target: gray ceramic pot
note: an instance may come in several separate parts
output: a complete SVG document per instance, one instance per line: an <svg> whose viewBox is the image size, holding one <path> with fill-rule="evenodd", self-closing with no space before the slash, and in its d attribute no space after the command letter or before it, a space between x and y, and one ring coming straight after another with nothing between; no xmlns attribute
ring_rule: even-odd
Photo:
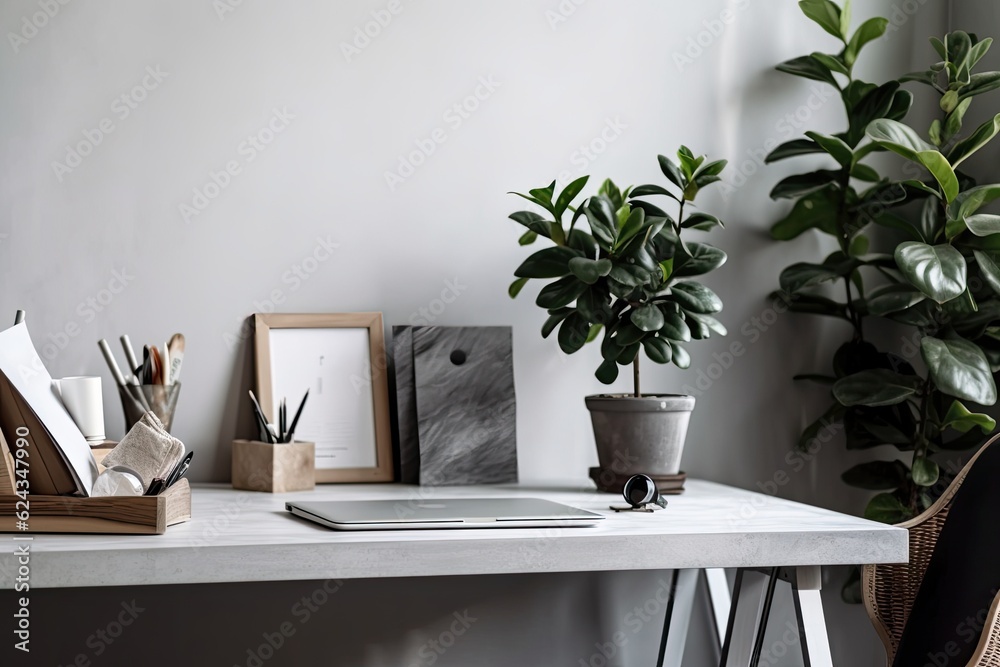
<svg viewBox="0 0 1000 667"><path fill-rule="evenodd" d="M650 475L674 475L678 473L691 413L695 404L694 396L668 394L660 395L646 395L639 398L625 394L612 395L595 395L586 397L586 404L591 414L600 466L604 470L610 470L620 475L642 473Z"/></svg>

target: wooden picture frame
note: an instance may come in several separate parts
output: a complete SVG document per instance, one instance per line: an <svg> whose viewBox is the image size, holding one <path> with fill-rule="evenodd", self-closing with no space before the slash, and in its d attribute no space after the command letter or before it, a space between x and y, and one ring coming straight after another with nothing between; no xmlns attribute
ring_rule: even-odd
<svg viewBox="0 0 1000 667"><path fill-rule="evenodd" d="M361 418L356 426L368 436L373 436L374 442L360 444L359 456L367 460L368 452L363 449L370 445L373 449L373 464L354 467L328 466L322 462L332 460L327 453L332 450L317 442L316 483L392 482L394 477L383 320L381 312L357 313L305 314L255 314L255 354L257 397L269 421L274 423L275 390L274 386L275 372L272 366L272 344L276 338L285 338L292 333L279 335L275 330L366 330L368 339L367 351L368 361L360 378L353 374L350 379L356 395L346 397L358 400L365 385L370 386L371 404L369 414L367 405L354 418ZM329 411L334 412L341 402L336 400L336 389L328 396L322 396L322 378L318 378L321 391L317 393L312 386L306 408L315 410L325 402ZM287 396L289 412L297 409L301 394ZM330 334L330 354L338 352L337 346L331 345L338 336ZM357 345L357 336L351 336L352 344ZM308 334L310 338L315 345L315 334ZM322 355L318 364L324 363ZM372 424L366 423L370 416Z"/></svg>

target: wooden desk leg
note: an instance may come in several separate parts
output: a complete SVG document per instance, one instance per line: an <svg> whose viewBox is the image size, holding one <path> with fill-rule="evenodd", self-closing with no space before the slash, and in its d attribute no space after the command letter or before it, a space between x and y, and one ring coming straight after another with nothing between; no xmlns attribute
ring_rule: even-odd
<svg viewBox="0 0 1000 667"><path fill-rule="evenodd" d="M737 570L732 603L720 663L721 667L756 667L759 661L777 578L777 567L767 572L745 569Z"/></svg>
<svg viewBox="0 0 1000 667"><path fill-rule="evenodd" d="M673 570L672 577L670 601L666 610L658 656L657 667L681 665L693 609L695 594L698 588L700 570L695 569Z"/></svg>
<svg viewBox="0 0 1000 667"><path fill-rule="evenodd" d="M796 567L794 578L791 581L804 667L833 667L832 658L821 598L821 567Z"/></svg>

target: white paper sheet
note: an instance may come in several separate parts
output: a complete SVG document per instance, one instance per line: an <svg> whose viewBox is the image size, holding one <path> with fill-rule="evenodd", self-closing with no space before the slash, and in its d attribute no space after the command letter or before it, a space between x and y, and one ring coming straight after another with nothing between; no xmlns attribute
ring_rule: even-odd
<svg viewBox="0 0 1000 667"><path fill-rule="evenodd" d="M315 443L317 469L373 467L377 465L374 420L374 409L369 348L369 333L367 329L270 329L272 394L271 417L276 423L280 398L287 397L289 420L292 419L304 392L309 388L310 394L295 432L295 439Z"/></svg>
<svg viewBox="0 0 1000 667"><path fill-rule="evenodd" d="M0 333L0 369L34 412L45 427L68 463L79 491L84 495L89 496L98 473L96 464L84 436L53 389L52 379L35 349L25 323L20 323Z"/></svg>

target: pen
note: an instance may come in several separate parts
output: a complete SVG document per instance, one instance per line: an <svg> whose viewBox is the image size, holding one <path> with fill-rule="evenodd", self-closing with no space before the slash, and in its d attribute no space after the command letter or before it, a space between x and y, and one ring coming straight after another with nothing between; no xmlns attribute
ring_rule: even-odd
<svg viewBox="0 0 1000 667"><path fill-rule="evenodd" d="M119 386L124 386L126 383L121 371L114 357L106 340L102 338L98 343L108 365L114 379Z"/></svg>
<svg viewBox="0 0 1000 667"><path fill-rule="evenodd" d="M291 442L294 434L295 429L303 410L304 406L309 395L309 390L307 389L304 396L288 429L286 436L286 442Z"/></svg>
<svg viewBox="0 0 1000 667"><path fill-rule="evenodd" d="M173 470L167 478L165 483L165 487L168 488L182 478L189 467L194 454L192 450L175 466Z"/></svg>
<svg viewBox="0 0 1000 667"><path fill-rule="evenodd" d="M129 366L130 374L129 381L135 380L135 372L139 365L132 345L128 335L121 335L120 340Z"/></svg>
<svg viewBox="0 0 1000 667"><path fill-rule="evenodd" d="M259 404L252 390L250 389L249 394L260 431L261 441L271 444L275 444L274 439L271 434L267 421Z"/></svg>

